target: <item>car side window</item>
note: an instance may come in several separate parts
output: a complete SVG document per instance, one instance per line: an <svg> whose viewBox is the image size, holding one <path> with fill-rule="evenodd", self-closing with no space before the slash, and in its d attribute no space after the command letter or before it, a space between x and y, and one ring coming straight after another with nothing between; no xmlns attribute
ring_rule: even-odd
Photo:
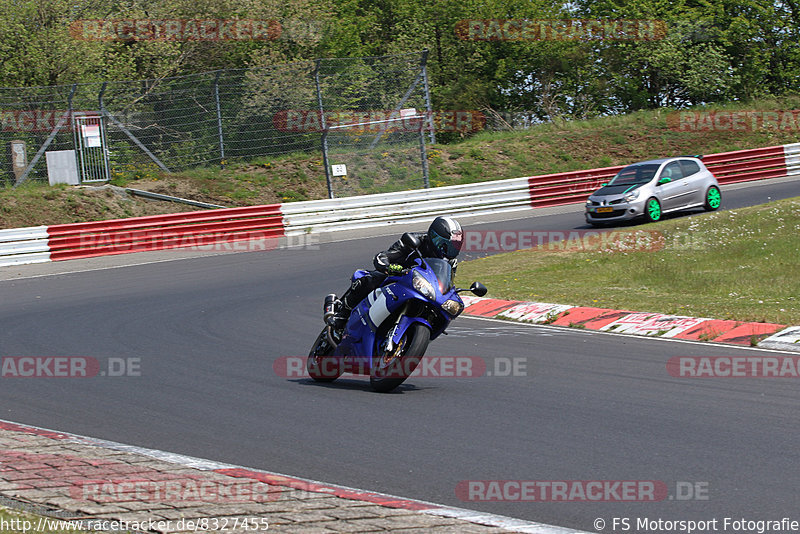
<svg viewBox="0 0 800 534"><path fill-rule="evenodd" d="M700 167L695 161L689 160L682 160L680 161L683 172L683 175L687 177L695 174L700 171Z"/></svg>
<svg viewBox="0 0 800 534"><path fill-rule="evenodd" d="M674 161L667 164L662 171L660 176L659 181L664 178L669 178L673 182L679 180L685 176L678 161Z"/></svg>

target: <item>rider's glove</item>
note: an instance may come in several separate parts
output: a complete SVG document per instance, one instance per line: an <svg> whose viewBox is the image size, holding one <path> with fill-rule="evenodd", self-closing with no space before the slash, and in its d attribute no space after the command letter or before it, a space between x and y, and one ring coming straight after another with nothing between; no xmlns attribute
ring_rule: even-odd
<svg viewBox="0 0 800 534"><path fill-rule="evenodd" d="M403 269L402 265L396 264L389 264L386 269L388 275L398 275L402 273Z"/></svg>

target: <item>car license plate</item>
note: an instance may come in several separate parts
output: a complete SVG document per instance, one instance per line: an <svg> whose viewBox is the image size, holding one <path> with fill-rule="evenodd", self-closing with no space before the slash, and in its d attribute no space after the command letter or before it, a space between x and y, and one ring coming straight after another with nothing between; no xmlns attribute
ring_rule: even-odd
<svg viewBox="0 0 800 534"><path fill-rule="evenodd" d="M596 211L599 213L608 213L613 211L613 207L598 207Z"/></svg>

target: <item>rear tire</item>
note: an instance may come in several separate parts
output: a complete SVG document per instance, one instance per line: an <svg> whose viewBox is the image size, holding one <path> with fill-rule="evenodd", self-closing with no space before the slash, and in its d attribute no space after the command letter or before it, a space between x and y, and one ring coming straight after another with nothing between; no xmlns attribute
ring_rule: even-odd
<svg viewBox="0 0 800 534"><path fill-rule="evenodd" d="M715 186L710 186L707 191L705 197L704 209L708 211L713 211L717 210L720 206L721 202L721 194L719 189Z"/></svg>
<svg viewBox="0 0 800 534"><path fill-rule="evenodd" d="M644 213L645 217L648 222L655 222L659 221L662 217L662 212L660 202L655 197L651 197L646 203Z"/></svg>
<svg viewBox="0 0 800 534"><path fill-rule="evenodd" d="M307 370L311 378L319 382L331 382L337 379L343 372L341 361L332 355L336 348L329 343L327 333L328 327L325 327L317 338L311 350L307 359Z"/></svg>
<svg viewBox="0 0 800 534"><path fill-rule="evenodd" d="M424 355L430 340L431 331L428 327L420 323L414 323L408 329L398 344L398 348L391 354L377 351L370 374L370 384L374 391L384 393L392 391L406 380L415 369ZM386 359L390 359L385 366L380 366Z"/></svg>

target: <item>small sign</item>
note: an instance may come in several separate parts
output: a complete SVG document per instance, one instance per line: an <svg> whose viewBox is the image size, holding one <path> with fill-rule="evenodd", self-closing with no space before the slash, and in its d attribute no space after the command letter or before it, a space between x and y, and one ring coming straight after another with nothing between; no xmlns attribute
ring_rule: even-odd
<svg viewBox="0 0 800 534"><path fill-rule="evenodd" d="M404 119L406 118L413 117L417 115L417 112L415 108L406 108L400 110L400 117Z"/></svg>
<svg viewBox="0 0 800 534"><path fill-rule="evenodd" d="M10 143L10 148L12 165L12 169L16 180L19 180L23 174L28 164L27 158L26 145L25 141L19 140L12 140Z"/></svg>
<svg viewBox="0 0 800 534"><path fill-rule="evenodd" d="M85 145L88 147L101 147L101 142L100 125L81 125L83 136L85 140Z"/></svg>
<svg viewBox="0 0 800 534"><path fill-rule="evenodd" d="M347 174L346 165L342 164L338 164L336 165L332 165L331 167L333 176L346 176Z"/></svg>

